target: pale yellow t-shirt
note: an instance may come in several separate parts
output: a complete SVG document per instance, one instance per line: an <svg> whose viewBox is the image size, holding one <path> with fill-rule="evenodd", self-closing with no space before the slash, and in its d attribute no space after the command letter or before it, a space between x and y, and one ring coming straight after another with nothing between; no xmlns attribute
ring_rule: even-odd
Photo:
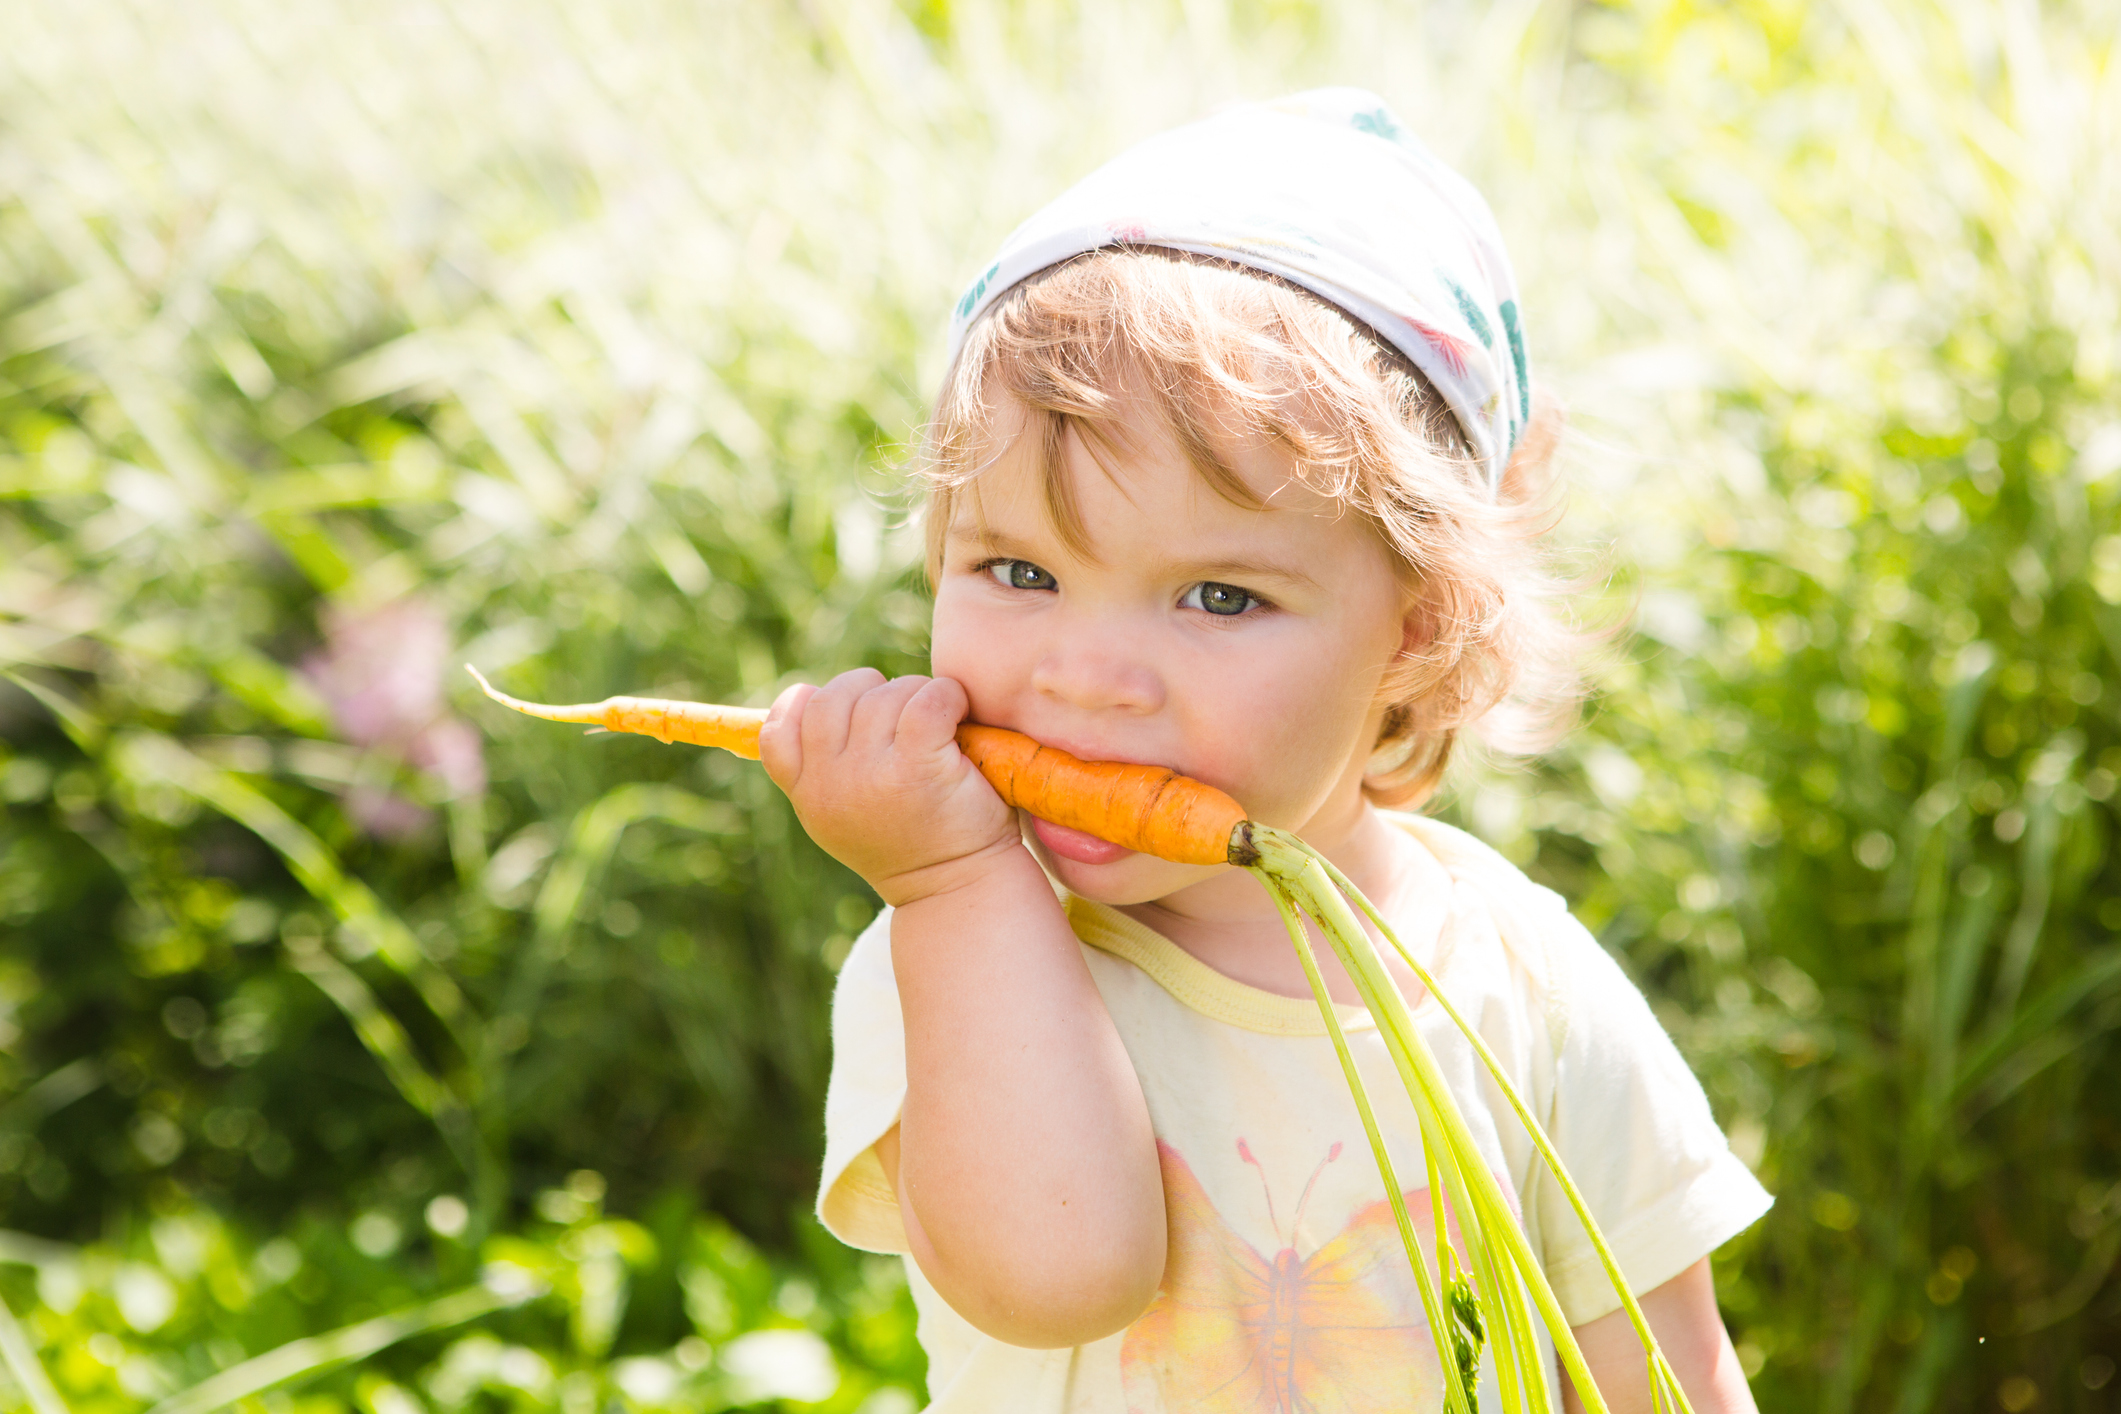
<svg viewBox="0 0 2121 1414"><path fill-rule="evenodd" d="M1122 1333L1074 1349L1030 1350L988 1338L949 1308L908 1259L934 1414L1215 1414L1441 1408L1437 1360L1372 1154L1314 1000L1271 994L1228 979L1126 915L1079 898L1065 899L1068 915L1143 1087L1162 1158L1171 1240L1163 1284L1151 1306ZM1431 819L1389 816L1423 846L1423 878L1393 925L1484 1039L1551 1136L1638 1292L1666 1282L1755 1221L1773 1201L1728 1148L1698 1084L1635 987L1559 899L1474 838ZM877 1252L906 1253L898 1205L872 1146L898 1121L906 1084L902 1022L885 913L857 941L837 981L819 1217L844 1242ZM1620 1304L1567 1201L1470 1047L1432 999L1414 1011L1489 1164L1517 1205L1570 1324L1581 1325ZM1419 1232L1432 1232L1418 1124L1380 1036L1362 1008L1340 1012ZM1484 1403L1493 1396L1490 1359L1483 1362Z"/></svg>

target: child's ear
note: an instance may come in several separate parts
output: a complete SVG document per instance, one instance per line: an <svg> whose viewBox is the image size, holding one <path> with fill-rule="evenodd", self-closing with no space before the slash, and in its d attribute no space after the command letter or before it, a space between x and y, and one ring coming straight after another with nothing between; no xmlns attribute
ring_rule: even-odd
<svg viewBox="0 0 2121 1414"><path fill-rule="evenodd" d="M1399 654L1401 658L1416 657L1425 652L1436 639L1439 630L1436 607L1429 595L1417 590L1410 593L1402 619L1402 636Z"/></svg>

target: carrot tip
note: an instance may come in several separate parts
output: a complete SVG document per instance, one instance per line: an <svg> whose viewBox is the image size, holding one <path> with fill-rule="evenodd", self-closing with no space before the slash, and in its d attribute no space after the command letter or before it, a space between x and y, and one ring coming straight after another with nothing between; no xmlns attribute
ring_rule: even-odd
<svg viewBox="0 0 2121 1414"><path fill-rule="evenodd" d="M493 687L475 667L467 663L466 667L489 698L516 711L547 720L570 722L596 723L605 720L607 708L605 703L561 705L535 703L516 698Z"/></svg>

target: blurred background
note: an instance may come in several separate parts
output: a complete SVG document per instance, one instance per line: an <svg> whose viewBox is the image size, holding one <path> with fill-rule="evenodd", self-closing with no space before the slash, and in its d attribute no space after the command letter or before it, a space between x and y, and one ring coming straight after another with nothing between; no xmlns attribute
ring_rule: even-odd
<svg viewBox="0 0 2121 1414"><path fill-rule="evenodd" d="M9 6L0 70L0 1361L0 1408L177 1414L783 1408L901 1414L919 1406L922 1366L896 1265L843 1250L811 1221L832 975L875 900L807 842L760 771L733 758L504 717L456 669L469 658L517 694L567 702L627 690L760 704L791 678L923 665L926 607L898 464L938 375L945 310L1012 224L1121 144L1230 100L1329 82L1369 85L1490 196L1520 267L1536 376L1571 408L1569 553L1591 578L1586 611L1633 622L1601 658L1586 728L1539 763L1468 762L1441 808L1560 890L1648 990L1778 1205L1716 1263L1730 1326L1764 1408L1836 1411L2117 1409L2121 1316L2121 867L2111 857L2121 765L2121 23L2105 0L1499 0L448 0L73 0Z"/></svg>

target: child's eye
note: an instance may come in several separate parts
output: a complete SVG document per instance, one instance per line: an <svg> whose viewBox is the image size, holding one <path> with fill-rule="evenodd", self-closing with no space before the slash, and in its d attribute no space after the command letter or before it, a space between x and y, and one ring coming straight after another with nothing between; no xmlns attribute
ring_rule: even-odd
<svg viewBox="0 0 2121 1414"><path fill-rule="evenodd" d="M1005 587L1023 590L1056 590L1057 583L1051 574L1035 564L1020 560L1003 559L993 561L983 567L995 581Z"/></svg>
<svg viewBox="0 0 2121 1414"><path fill-rule="evenodd" d="M1181 606L1204 610L1211 614L1228 617L1241 615L1263 602L1248 591L1236 586L1213 582L1203 582L1190 587L1180 599Z"/></svg>

